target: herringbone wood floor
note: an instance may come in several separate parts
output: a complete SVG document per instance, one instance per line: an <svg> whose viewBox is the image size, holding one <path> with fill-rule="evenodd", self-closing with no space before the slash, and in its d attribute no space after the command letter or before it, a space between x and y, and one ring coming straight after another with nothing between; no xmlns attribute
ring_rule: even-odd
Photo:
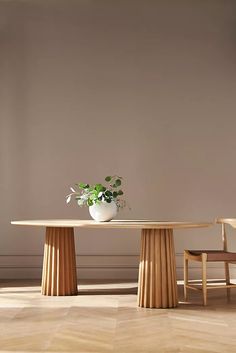
<svg viewBox="0 0 236 353"><path fill-rule="evenodd" d="M137 308L136 301L137 283L108 281L104 282L86 281L80 287L80 295L72 297L45 297L40 295L40 282L30 281L8 281L2 280L0 291L0 352L49 352L106 353L111 352L118 353L142 353L146 352L165 353L169 352L196 353L209 353L213 352L226 353L236 353L236 290L232 292L232 301L227 303L225 290L212 291L209 295L209 304L206 308L201 306L199 293L193 292L194 304L181 303L177 309L149 309ZM182 289L179 285L180 299L182 295Z"/></svg>

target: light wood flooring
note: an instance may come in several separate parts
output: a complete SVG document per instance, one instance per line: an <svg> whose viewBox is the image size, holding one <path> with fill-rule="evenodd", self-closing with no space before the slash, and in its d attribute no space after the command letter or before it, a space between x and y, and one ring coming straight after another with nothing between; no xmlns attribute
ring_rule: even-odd
<svg viewBox="0 0 236 353"><path fill-rule="evenodd" d="M13 281L0 280L0 353L21 352L49 352L106 353L110 352L123 353L168 353L182 352L191 353L209 353L213 352L226 353L236 353L236 290L232 290L232 302L227 302L225 290L211 291L209 295L209 305L205 307L201 306L199 293L192 292L193 304L180 303L177 309L148 309L138 308L136 301L137 283L122 281L83 281L79 288L81 293L77 296L67 297L45 297L40 294L40 283L36 281ZM179 286L179 295L182 299L182 286Z"/></svg>

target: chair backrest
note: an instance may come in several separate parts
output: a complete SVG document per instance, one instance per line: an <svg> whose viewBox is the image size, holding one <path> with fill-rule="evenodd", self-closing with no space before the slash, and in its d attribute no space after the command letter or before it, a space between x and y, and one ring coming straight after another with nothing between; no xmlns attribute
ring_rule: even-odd
<svg viewBox="0 0 236 353"><path fill-rule="evenodd" d="M221 231L223 247L223 250L226 251L228 250L227 241L226 228L226 224L227 224L231 226L235 225L236 227L236 218L218 218L214 221L216 221L216 223L221 224Z"/></svg>

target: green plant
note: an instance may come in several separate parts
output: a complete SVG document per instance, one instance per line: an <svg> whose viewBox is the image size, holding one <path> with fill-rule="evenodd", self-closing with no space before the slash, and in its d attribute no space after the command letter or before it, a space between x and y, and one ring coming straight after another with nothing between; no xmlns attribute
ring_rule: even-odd
<svg viewBox="0 0 236 353"><path fill-rule="evenodd" d="M116 204L118 209L125 207L125 201L120 197L124 194L121 188L122 181L122 177L116 175L112 176L105 177L106 185L100 184L100 183L93 185L82 183L76 183L74 187L70 187L72 192L66 196L66 202L69 203L73 196L77 202L78 206L91 206L94 204L98 204L104 202L111 203L113 200Z"/></svg>

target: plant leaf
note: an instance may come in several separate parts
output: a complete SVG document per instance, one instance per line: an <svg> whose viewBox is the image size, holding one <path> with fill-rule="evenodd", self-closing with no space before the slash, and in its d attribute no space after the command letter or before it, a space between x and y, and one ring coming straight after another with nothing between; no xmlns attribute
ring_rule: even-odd
<svg viewBox="0 0 236 353"><path fill-rule="evenodd" d="M93 205L93 201L90 199L87 200L87 205L90 206L92 206Z"/></svg>
<svg viewBox="0 0 236 353"><path fill-rule="evenodd" d="M110 182L112 178L111 176L107 176L105 179L105 181Z"/></svg>
<svg viewBox="0 0 236 353"><path fill-rule="evenodd" d="M121 180L120 179L116 179L115 184L117 187L121 185Z"/></svg>
<svg viewBox="0 0 236 353"><path fill-rule="evenodd" d="M89 188L89 184L81 183L79 184L79 188L80 188L84 189Z"/></svg>
<svg viewBox="0 0 236 353"><path fill-rule="evenodd" d="M97 192L98 192L102 191L103 187L103 185L101 184L96 184L95 187L94 187Z"/></svg>
<svg viewBox="0 0 236 353"><path fill-rule="evenodd" d="M84 200L80 199L79 200L78 198L77 203L81 208L84 204Z"/></svg>
<svg viewBox="0 0 236 353"><path fill-rule="evenodd" d="M67 205L71 200L71 195L69 195L66 200Z"/></svg>

